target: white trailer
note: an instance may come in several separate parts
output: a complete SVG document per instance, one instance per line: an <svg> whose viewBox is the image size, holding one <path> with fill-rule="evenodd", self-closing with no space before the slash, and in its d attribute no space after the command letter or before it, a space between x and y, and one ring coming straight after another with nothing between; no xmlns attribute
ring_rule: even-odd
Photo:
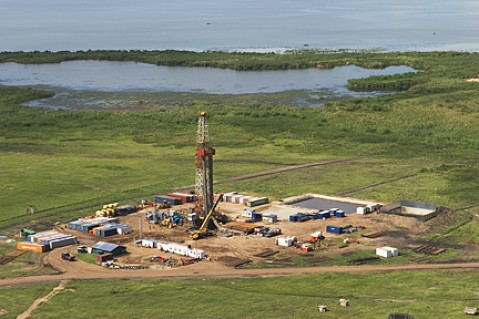
<svg viewBox="0 0 479 319"><path fill-rule="evenodd" d="M166 252L172 253L180 255L187 256L193 258L198 258L202 259L205 258L205 253L204 251L199 249L193 248L190 246L186 246L173 243L164 242L160 242L158 243L157 244L157 248Z"/></svg>

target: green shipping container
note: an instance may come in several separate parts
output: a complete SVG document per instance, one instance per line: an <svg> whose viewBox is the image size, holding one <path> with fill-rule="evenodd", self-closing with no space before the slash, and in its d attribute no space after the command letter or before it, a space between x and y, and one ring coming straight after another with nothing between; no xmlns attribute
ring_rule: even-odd
<svg viewBox="0 0 479 319"><path fill-rule="evenodd" d="M253 198L247 201L246 206L250 207L259 206L257 205L267 204L269 201L268 197L263 197L259 198Z"/></svg>

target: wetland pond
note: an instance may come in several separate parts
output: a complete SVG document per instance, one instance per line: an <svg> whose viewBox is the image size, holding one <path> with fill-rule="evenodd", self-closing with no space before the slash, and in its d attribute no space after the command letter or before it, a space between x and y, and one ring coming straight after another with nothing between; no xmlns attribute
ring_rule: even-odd
<svg viewBox="0 0 479 319"><path fill-rule="evenodd" d="M69 61L60 63L40 64L0 63L0 85L35 87L50 90L56 93L54 97L30 102L28 106L71 109L128 108L178 104L213 98L222 99L226 96L231 100L239 100L262 103L262 100L304 106L320 106L327 101L340 98L377 95L379 92L354 92L347 89L347 79L364 78L371 76L383 76L416 71L408 66L394 66L383 69L366 69L353 65L324 69L313 68L298 70L251 71L238 71L226 69L195 67L174 67L132 62L92 61Z"/></svg>

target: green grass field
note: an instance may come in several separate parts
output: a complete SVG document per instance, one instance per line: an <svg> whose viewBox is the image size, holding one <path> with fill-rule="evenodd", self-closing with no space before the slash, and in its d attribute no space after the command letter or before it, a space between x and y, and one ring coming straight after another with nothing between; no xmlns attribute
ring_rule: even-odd
<svg viewBox="0 0 479 319"><path fill-rule="evenodd" d="M12 233L16 227L31 225L41 227L47 222L62 221L94 212L100 204L113 201L127 203L194 183L194 156L196 124L199 111L208 111L211 141L217 152L215 159L215 180L296 164L351 157L353 161L219 185L217 191L236 191L264 195L275 199L303 193L335 194L382 182L381 186L362 189L347 196L382 201L404 199L430 202L457 210L458 217L452 224L436 225L428 240L448 241L456 245L477 244L479 192L479 165L477 155L479 148L479 84L464 81L478 74L479 57L478 53L442 52L424 53L324 52L305 51L279 55L175 52L117 51L96 52L20 53L0 53L0 60L29 63L54 62L77 59L130 60L166 65L207 66L253 70L318 67L325 68L350 64L376 68L392 65L408 65L421 72L349 81L350 88L360 90L398 90L393 95L328 102L323 108L294 107L287 105L251 103L251 98L215 96L211 101L205 98L173 107L159 106L140 111L71 111L21 107L23 102L50 96L50 92L0 86L0 234ZM477 301L477 274L472 271L433 271L369 274L333 274L302 277L169 281L99 281L71 282L67 289L34 312L32 318L90 318L94 315L104 318L156 318L160 316L210 318L385 318L389 311L411 311L416 318L463 317L463 308ZM8 311L4 318L14 318L52 285L0 288L0 308ZM337 301L342 297L351 299L351 308L340 308ZM327 304L332 311L320 315L316 309L318 304ZM37 210L34 216L26 214L27 205L34 205ZM453 249L448 256L454 258Z"/></svg>
<svg viewBox="0 0 479 319"><path fill-rule="evenodd" d="M321 274L308 276L212 280L212 279L130 281L126 280L84 281L69 282L65 289L33 312L32 318L89 318L96 316L115 319L128 318L156 318L160 317L181 318L311 318L356 318L385 319L388 313L396 311L413 313L414 318L463 318L464 307L477 305L478 282L479 276L476 271L411 271L409 272L342 274ZM32 288L23 290L16 288L21 299L30 299L36 288ZM350 306L345 308L339 306L339 298L350 299ZM330 311L324 313L318 313L317 305L326 305ZM0 302L0 308L10 309L10 304Z"/></svg>

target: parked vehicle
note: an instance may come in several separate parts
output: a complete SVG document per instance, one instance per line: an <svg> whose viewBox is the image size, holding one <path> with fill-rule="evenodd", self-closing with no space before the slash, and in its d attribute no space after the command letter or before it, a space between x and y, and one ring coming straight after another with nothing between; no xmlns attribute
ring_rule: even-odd
<svg viewBox="0 0 479 319"><path fill-rule="evenodd" d="M282 234L282 230L279 228L275 228L273 229L268 231L263 235L266 237L272 237Z"/></svg>
<svg viewBox="0 0 479 319"><path fill-rule="evenodd" d="M87 246L81 245L83 246L78 246L77 248L77 252L82 253L87 253L88 251Z"/></svg>
<svg viewBox="0 0 479 319"><path fill-rule="evenodd" d="M75 256L70 254L71 253L66 252L68 253L63 253L61 254L61 258L64 260L70 261L74 261L76 260Z"/></svg>

